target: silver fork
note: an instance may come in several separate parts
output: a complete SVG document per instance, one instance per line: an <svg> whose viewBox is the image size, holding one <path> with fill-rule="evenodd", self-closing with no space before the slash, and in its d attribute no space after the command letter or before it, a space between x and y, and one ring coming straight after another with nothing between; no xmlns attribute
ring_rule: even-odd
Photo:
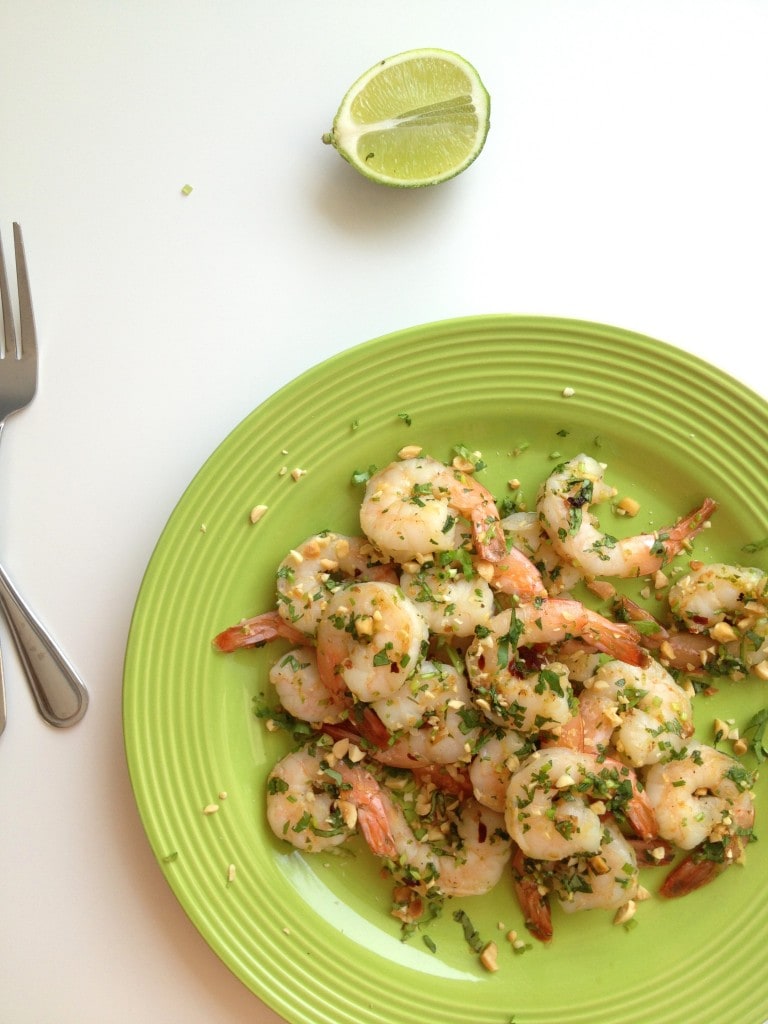
<svg viewBox="0 0 768 1024"><path fill-rule="evenodd" d="M59 727L72 725L81 719L87 709L88 699L87 691L70 664L15 588L4 569L0 565L0 602L39 710L49 724ZM3 321L4 346L0 347L0 438L7 417L29 405L35 394L37 383L37 351L36 334L22 233L19 225L14 222L13 227L19 312L20 336L17 344L6 268L0 239L0 303ZM4 729L6 720L5 692L0 661L0 733Z"/></svg>

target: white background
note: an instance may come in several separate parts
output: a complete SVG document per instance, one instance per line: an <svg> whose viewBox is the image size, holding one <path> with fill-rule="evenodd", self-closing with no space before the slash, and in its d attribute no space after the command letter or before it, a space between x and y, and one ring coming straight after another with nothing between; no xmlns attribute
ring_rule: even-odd
<svg viewBox="0 0 768 1024"><path fill-rule="evenodd" d="M80 726L56 731L39 720L2 624L10 721L0 740L0 1020L9 1024L120 1024L133 1021L272 1024L278 1021L218 960L187 920L150 854L132 797L121 741L121 669L132 606L154 544L176 501L201 463L239 420L277 388L326 356L389 331L447 317L492 312L534 313L600 320L659 338L704 357L766 395L766 250L768 235L768 4L763 0L418 0L0 0L0 227L8 248L12 220L22 222L29 257L42 357L39 393L31 406L8 423L0 448L0 557L23 593L60 641L90 687L92 705ZM320 142L348 85L378 59L423 44L458 50L477 66L492 96L492 125L486 148L466 174L433 190L393 191L368 183ZM758 434L754 457L766 460L766 437Z"/></svg>

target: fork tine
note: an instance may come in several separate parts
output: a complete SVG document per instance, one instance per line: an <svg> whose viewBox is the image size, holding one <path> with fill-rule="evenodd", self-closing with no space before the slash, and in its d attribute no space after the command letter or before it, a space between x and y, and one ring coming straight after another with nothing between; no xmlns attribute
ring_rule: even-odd
<svg viewBox="0 0 768 1024"><path fill-rule="evenodd" d="M2 240L0 236L0 309L2 313L4 333L4 353L0 351L0 356L4 355L14 358L16 354L16 337L5 263L2 246Z"/></svg>
<svg viewBox="0 0 768 1024"><path fill-rule="evenodd" d="M20 356L25 359L37 359L37 344L35 323L23 239L20 225L14 222L13 226L16 267L20 314Z"/></svg>

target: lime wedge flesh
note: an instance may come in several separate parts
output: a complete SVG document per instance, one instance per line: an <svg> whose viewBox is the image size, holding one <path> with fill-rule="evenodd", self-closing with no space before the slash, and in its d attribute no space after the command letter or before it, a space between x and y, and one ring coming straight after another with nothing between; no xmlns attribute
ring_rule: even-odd
<svg viewBox="0 0 768 1024"><path fill-rule="evenodd" d="M489 127L490 100L476 70L459 55L444 50L420 49L400 54L382 61L363 75L346 94L336 115L332 131L324 137L363 175L385 184L403 187L417 187L436 183L455 176L472 162L483 148Z"/></svg>

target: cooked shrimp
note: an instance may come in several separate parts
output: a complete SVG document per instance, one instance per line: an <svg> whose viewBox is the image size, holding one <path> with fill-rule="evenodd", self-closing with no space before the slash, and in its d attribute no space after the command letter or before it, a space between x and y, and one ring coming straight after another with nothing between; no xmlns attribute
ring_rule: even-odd
<svg viewBox="0 0 768 1024"><path fill-rule="evenodd" d="M290 714L296 718L316 725L337 723L347 719L352 699L337 688L329 689L319 677L315 648L303 646L293 649L279 659L270 669L269 678L275 689L281 705Z"/></svg>
<svg viewBox="0 0 768 1024"><path fill-rule="evenodd" d="M345 687L360 701L370 702L391 697L418 667L425 653L428 640L428 627L416 606L393 584L370 581L346 585L335 592L319 622L316 641L318 667L321 679L330 689Z"/></svg>
<svg viewBox="0 0 768 1024"><path fill-rule="evenodd" d="M639 873L635 851L614 822L609 818L604 824L599 850L595 855L568 859L555 865L551 874L553 895L564 912L569 913L597 909L618 909L637 897L639 886Z"/></svg>
<svg viewBox="0 0 768 1024"><path fill-rule="evenodd" d="M343 581L374 580L397 583L397 575L393 566L385 563L367 538L348 536L326 531L309 538L288 553L278 568L276 581L278 610L288 624L311 637L315 635L319 619L333 593Z"/></svg>
<svg viewBox="0 0 768 1024"><path fill-rule="evenodd" d="M593 648L631 664L645 664L649 658L640 645L640 636L634 628L627 624L613 622L574 600L556 598L522 605L499 612L491 621L489 628L502 646L507 646L511 658L517 648L542 645L550 647L578 638Z"/></svg>
<svg viewBox="0 0 768 1024"><path fill-rule="evenodd" d="M672 527L620 540L600 531L595 518L588 509L591 504L604 502L617 493L604 482L604 465L587 455L580 454L557 468L544 483L537 498L537 511L542 525L556 551L567 561L588 576L632 577L653 574L678 553L701 529L715 511L717 505L710 498Z"/></svg>
<svg viewBox="0 0 768 1024"><path fill-rule="evenodd" d="M571 717L573 696L566 667L554 661L533 672L522 670L509 646L508 636L490 632L486 635L477 637L468 650L465 659L476 706L480 708L490 721L526 735L553 733Z"/></svg>
<svg viewBox="0 0 768 1024"><path fill-rule="evenodd" d="M655 809L661 835L681 849L692 851L668 876L660 891L666 897L682 896L712 881L726 868L741 859L745 847L752 837L754 819L753 788L755 777L735 758L700 743L690 743L685 758L650 767L646 777L647 795Z"/></svg>
<svg viewBox="0 0 768 1024"><path fill-rule="evenodd" d="M428 567L412 572L405 572L401 575L400 584L405 595L413 601L427 622L429 629L432 634L463 637L472 636L478 626L486 626L493 612L494 604L493 593L488 583L480 577L468 578L458 569L453 567L440 568L430 563Z"/></svg>
<svg viewBox="0 0 768 1024"><path fill-rule="evenodd" d="M745 817L751 819L753 813L751 791L754 781L752 774L735 758L699 742L691 742L686 747L685 756L651 766L647 772L645 780L646 795L656 813L659 835L683 850L691 850L703 843L723 842L743 828Z"/></svg>
<svg viewBox="0 0 768 1024"><path fill-rule="evenodd" d="M501 878L511 853L510 841L504 829L504 817L470 798L462 806L458 829L458 849L453 853L441 853L435 862L428 859L428 864L436 863L438 888L444 895L453 896L481 895L491 890Z"/></svg>
<svg viewBox="0 0 768 1024"><path fill-rule="evenodd" d="M498 511L492 495L472 476L455 470L432 458L425 456L393 462L372 475L367 484L360 510L360 520L363 531L383 553L402 563L438 552L457 550L471 540L477 556L496 563L505 553L505 544Z"/></svg>
<svg viewBox="0 0 768 1024"><path fill-rule="evenodd" d="M522 735L512 730L500 730L498 735L491 736L481 747L472 760L469 772L475 798L483 805L501 814L505 813L507 788L513 773L520 767L521 759L530 753L530 746Z"/></svg>
<svg viewBox="0 0 768 1024"><path fill-rule="evenodd" d="M649 813L631 770L617 762L600 761L594 754L565 747L549 747L533 753L512 776L507 791L505 818L509 834L526 856L537 860L550 861L599 852L602 835L601 816L611 813L647 830L652 825Z"/></svg>
<svg viewBox="0 0 768 1024"><path fill-rule="evenodd" d="M477 713L473 712L467 681L453 666L425 661L415 673L392 696L372 703L371 707L393 735L387 746L371 754L376 760L389 766L412 769L431 764L460 764L470 762L474 743L479 734L479 726L475 721Z"/></svg>
<svg viewBox="0 0 768 1024"><path fill-rule="evenodd" d="M385 814L376 821L380 832L380 840L369 840L369 846L375 854L391 861L392 870L406 879L409 884L430 895L459 896L482 895L491 890L501 878L510 856L510 841L504 829L503 816L483 806L470 797L458 805L452 821L453 843L447 831L435 844L425 840L417 839L403 812L386 790L382 790L381 809Z"/></svg>
<svg viewBox="0 0 768 1024"><path fill-rule="evenodd" d="M374 777L360 767L351 768L339 761L332 767L320 754L302 750L287 755L272 768L267 781L267 820L275 835L306 852L319 852L342 844L355 832L358 823L365 836L369 828L380 843L385 841L376 830L376 823L382 816L380 788Z"/></svg>
<svg viewBox="0 0 768 1024"><path fill-rule="evenodd" d="M756 568L715 563L701 565L675 582L668 593L671 613L693 633L710 632L720 623L725 622L738 629L740 634L757 630L765 637L768 621L768 573Z"/></svg>
<svg viewBox="0 0 768 1024"><path fill-rule="evenodd" d="M658 662L652 661L643 668L614 660L603 664L585 682L579 698L579 715L584 723L585 742L591 750L613 749L618 757L634 768L653 764L680 750L693 731L692 705L689 695Z"/></svg>
<svg viewBox="0 0 768 1024"><path fill-rule="evenodd" d="M519 848L513 853L512 862L513 885L518 902L524 915L526 927L540 941L547 942L552 938L553 930L550 907L550 897L554 898L565 913L599 909L617 909L627 905L638 896L640 887L637 857L631 843L622 833L613 819L609 815L603 824L598 852L569 857L558 861L539 861L525 857Z"/></svg>
<svg viewBox="0 0 768 1024"><path fill-rule="evenodd" d="M705 843L688 854L667 876L659 891L662 896L672 898L684 896L714 881L726 869L734 863L743 863L745 846L753 839L754 809L751 800L742 799L735 804L731 814L732 822L728 821L729 834L725 838Z"/></svg>

